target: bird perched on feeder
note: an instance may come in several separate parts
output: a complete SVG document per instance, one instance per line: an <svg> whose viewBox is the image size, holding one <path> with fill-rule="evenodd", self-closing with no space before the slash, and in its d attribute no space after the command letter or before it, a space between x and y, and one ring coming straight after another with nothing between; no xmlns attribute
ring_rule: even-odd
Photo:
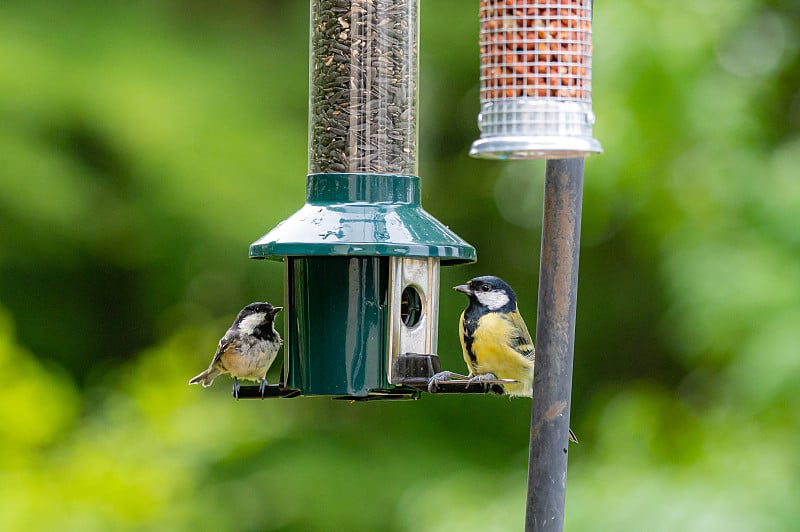
<svg viewBox="0 0 800 532"><path fill-rule="evenodd" d="M504 280L494 276L475 277L466 284L453 287L469 297L469 305L460 316L459 333L464 359L469 369L469 376L464 376L447 371L435 374L428 382L429 391L434 392L439 382L457 378L466 379L471 383L482 382L499 384L507 395L514 397L532 397L533 389L535 350L533 340L519 311L515 292ZM572 441L578 441L570 429L569 436Z"/></svg>
<svg viewBox="0 0 800 532"><path fill-rule="evenodd" d="M475 277L466 284L453 287L469 297L469 305L460 316L459 333L464 359L469 370L468 378L471 382L494 381L504 379L516 381L501 384L504 392L510 396L532 396L532 387L534 372L535 348L527 327L518 310L516 296L510 286L497 276ZM450 372L436 373L429 383L429 388L434 388L439 381L463 376Z"/></svg>
<svg viewBox="0 0 800 532"><path fill-rule="evenodd" d="M266 373L273 362L282 343L279 333L274 329L274 317L283 309L264 302L254 302L243 308L238 314L232 325L221 339L208 369L191 379L188 384L200 384L204 387L209 387L217 376L227 372L234 378L233 395L238 398L239 386L239 378L261 382L259 389L263 399L266 388Z"/></svg>

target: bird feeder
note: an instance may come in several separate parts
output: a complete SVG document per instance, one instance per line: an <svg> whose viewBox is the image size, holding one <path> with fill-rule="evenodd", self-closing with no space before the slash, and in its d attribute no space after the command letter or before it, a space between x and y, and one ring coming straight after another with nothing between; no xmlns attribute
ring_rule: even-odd
<svg viewBox="0 0 800 532"><path fill-rule="evenodd" d="M285 264L285 335L283 381L277 394L319 395L355 399L416 397L420 391L407 383L424 381L438 369L437 346L440 266L475 261L475 249L426 212L420 205L420 181L417 171L418 0L311 0L309 171L306 183L306 202L303 207L250 246L251 258L282 260Z"/></svg>
<svg viewBox="0 0 800 532"><path fill-rule="evenodd" d="M480 113L478 119L480 138L473 143L469 154L476 157L495 159L575 158L602 152L600 144L592 135L594 116L592 109L592 0L480 0L480 83Z"/></svg>

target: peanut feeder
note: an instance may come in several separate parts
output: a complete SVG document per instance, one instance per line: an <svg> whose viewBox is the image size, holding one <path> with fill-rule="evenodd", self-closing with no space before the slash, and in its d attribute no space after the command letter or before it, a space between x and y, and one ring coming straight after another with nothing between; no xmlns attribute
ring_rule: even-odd
<svg viewBox="0 0 800 532"><path fill-rule="evenodd" d="M591 96L592 0L480 0L481 109L478 120L481 135L471 146L470 155L483 158L506 159L563 158L581 157L602 151L600 143L592 137L593 114Z"/></svg>

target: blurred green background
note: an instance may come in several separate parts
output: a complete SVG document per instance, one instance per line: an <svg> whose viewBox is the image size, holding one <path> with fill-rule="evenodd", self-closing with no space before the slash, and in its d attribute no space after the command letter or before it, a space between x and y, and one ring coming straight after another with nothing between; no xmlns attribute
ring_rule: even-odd
<svg viewBox="0 0 800 532"><path fill-rule="evenodd" d="M248 260L248 245L302 205L306 170L308 4L300 0L3 1L0 5L0 458L0 530L519 530L523 525L530 401L492 397L425 397L417 402L348 404L322 399L233 402L226 377L206 391L186 382L207 365L218 339L240 307L254 299L282 303L282 265ZM796 531L800 517L800 143L800 5L794 0L623 0L595 5L594 107L604 155L587 159L572 418L582 443L571 448L566 517L566 530ZM478 264L443 269L443 288L483 273L499 274L518 289L521 310L534 330L544 164L476 162L466 154L477 133L477 0L422 0L420 162L424 207L478 249ZM455 322L466 300L444 289L439 350L446 368L463 369Z"/></svg>

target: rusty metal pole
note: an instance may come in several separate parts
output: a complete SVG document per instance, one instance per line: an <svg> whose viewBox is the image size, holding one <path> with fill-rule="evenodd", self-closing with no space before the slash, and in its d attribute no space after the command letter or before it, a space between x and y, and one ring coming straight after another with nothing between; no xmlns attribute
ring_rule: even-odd
<svg viewBox="0 0 800 532"><path fill-rule="evenodd" d="M536 333L536 356L530 439L526 520L526 532L563 531L568 451L570 408L577 295L580 231L584 164L584 158L548 160L546 170Z"/></svg>

